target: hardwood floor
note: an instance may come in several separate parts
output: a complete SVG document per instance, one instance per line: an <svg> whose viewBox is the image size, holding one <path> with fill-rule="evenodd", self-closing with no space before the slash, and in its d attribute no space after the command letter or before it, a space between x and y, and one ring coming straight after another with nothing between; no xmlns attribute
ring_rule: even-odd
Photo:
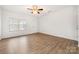
<svg viewBox="0 0 79 59"><path fill-rule="evenodd" d="M68 54L73 53L77 53L78 51L78 47L77 49L78 42L73 40L63 38L52 36L46 34L40 33L34 33L36 34L26 35L28 36L23 36L19 37L11 38L4 39L0 41L0 53L3 54L19 54L23 53L23 54L25 53L32 54L30 53L34 54L33 53L43 54L47 54L58 53L56 54L60 53L62 54L66 53L70 53Z"/></svg>
<svg viewBox="0 0 79 59"><path fill-rule="evenodd" d="M79 55L79 46L77 52Z"/></svg>

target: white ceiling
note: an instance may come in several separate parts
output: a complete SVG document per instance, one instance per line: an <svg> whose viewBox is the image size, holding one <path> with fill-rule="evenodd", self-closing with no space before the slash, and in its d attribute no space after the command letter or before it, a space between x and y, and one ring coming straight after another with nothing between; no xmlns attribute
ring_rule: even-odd
<svg viewBox="0 0 79 59"><path fill-rule="evenodd" d="M27 9L27 8L31 8L31 5L5 5L1 6L1 7L7 10L16 12L23 13L28 13L32 11L28 10ZM67 6L62 5L39 5L39 7L44 9L44 12L41 13L45 13L49 11L54 11L60 9Z"/></svg>

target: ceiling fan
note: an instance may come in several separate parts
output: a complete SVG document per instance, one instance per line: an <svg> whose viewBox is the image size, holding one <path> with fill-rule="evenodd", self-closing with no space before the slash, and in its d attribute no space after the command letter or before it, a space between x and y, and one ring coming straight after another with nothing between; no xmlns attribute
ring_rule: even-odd
<svg viewBox="0 0 79 59"><path fill-rule="evenodd" d="M32 8L28 8L26 9L33 11L30 13L35 14L40 14L41 11L43 11L43 8L39 8L37 5L33 5Z"/></svg>

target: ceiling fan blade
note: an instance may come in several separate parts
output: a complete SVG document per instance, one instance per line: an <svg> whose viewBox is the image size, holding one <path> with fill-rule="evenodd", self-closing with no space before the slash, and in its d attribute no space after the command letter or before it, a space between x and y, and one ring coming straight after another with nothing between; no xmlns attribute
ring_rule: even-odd
<svg viewBox="0 0 79 59"><path fill-rule="evenodd" d="M37 13L40 14L40 12Z"/></svg>
<svg viewBox="0 0 79 59"><path fill-rule="evenodd" d="M39 11L43 11L43 9L38 9Z"/></svg>
<svg viewBox="0 0 79 59"><path fill-rule="evenodd" d="M31 8L27 8L29 10L33 10Z"/></svg>

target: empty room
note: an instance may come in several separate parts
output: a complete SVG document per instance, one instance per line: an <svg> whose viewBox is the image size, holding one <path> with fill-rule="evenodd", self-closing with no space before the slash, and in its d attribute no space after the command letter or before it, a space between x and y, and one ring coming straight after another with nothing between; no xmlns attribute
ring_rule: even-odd
<svg viewBox="0 0 79 59"><path fill-rule="evenodd" d="M79 29L78 23L79 17L79 6L75 5L76 6L72 5L0 5L0 54L75 54L79 53L78 45L79 47L78 40L79 42L78 38L79 34L78 28Z"/></svg>

